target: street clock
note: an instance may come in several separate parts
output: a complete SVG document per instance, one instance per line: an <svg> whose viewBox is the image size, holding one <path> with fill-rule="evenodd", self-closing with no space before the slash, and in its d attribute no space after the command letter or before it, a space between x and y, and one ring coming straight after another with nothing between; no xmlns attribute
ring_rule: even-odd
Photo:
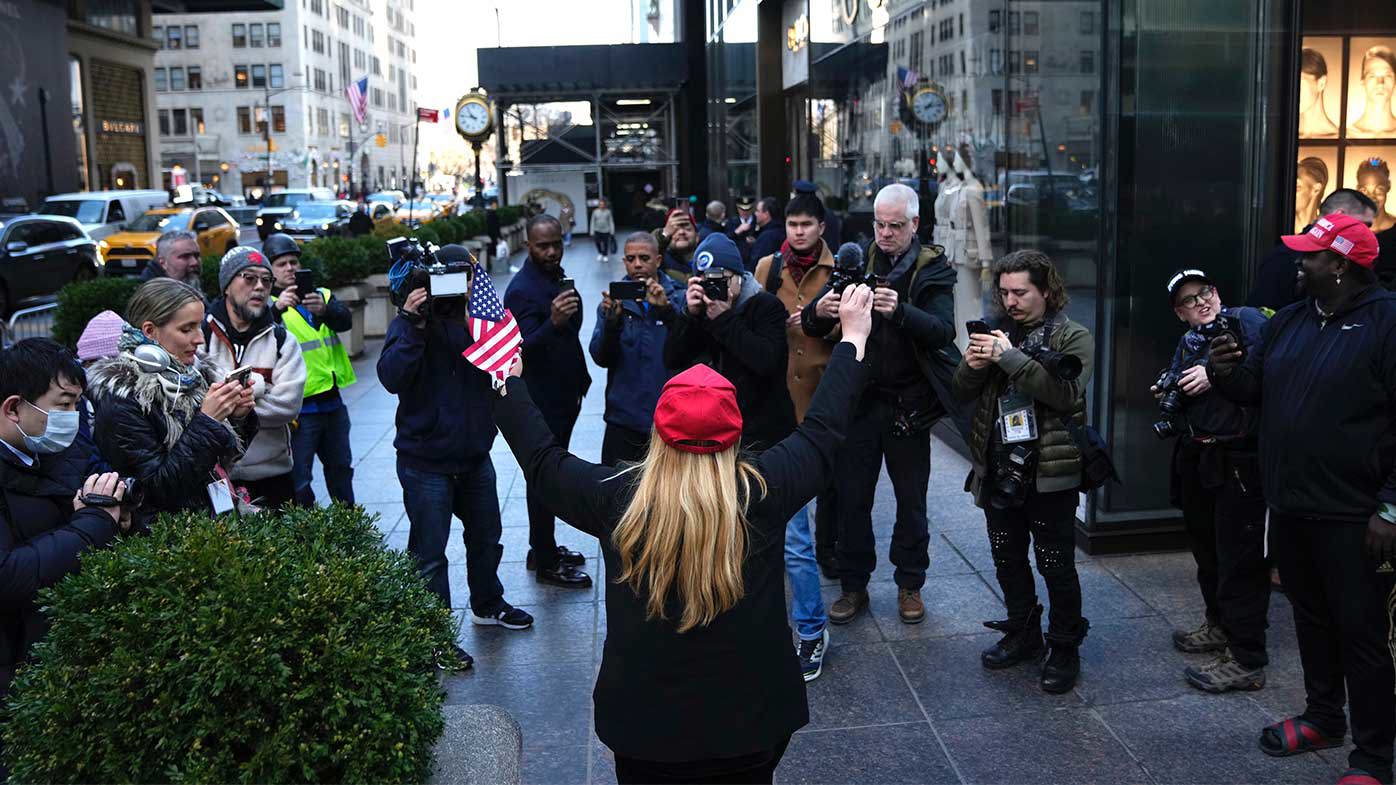
<svg viewBox="0 0 1396 785"><path fill-rule="evenodd" d="M456 106L455 125L457 132L465 139L473 144L480 144L493 132L493 109L490 101L483 91L477 89L461 97Z"/></svg>
<svg viewBox="0 0 1396 785"><path fill-rule="evenodd" d="M938 124L946 118L948 108L946 98L938 88L931 86L926 86L917 89L912 98L912 111L917 120L926 124Z"/></svg>

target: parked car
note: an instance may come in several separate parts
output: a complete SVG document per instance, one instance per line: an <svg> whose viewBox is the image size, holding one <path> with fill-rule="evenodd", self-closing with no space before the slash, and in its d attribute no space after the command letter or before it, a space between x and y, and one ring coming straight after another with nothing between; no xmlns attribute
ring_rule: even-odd
<svg viewBox="0 0 1396 785"><path fill-rule="evenodd" d="M158 190L111 191L66 193L49 197L36 213L47 215L58 215L73 218L78 221L92 240L99 241L126 228L127 222L143 215L146 211L168 205L168 192Z"/></svg>
<svg viewBox="0 0 1396 785"><path fill-rule="evenodd" d="M405 227L412 228L431 222L439 216L439 208L432 202L423 198L419 198L413 201L406 202L399 207L396 214L397 221Z"/></svg>
<svg viewBox="0 0 1396 785"><path fill-rule="evenodd" d="M309 189L292 189L266 195L256 216L255 222L260 240L265 240L268 235L283 230L281 223L300 203L312 201L335 201L335 195L332 190L325 188L313 188Z"/></svg>
<svg viewBox="0 0 1396 785"><path fill-rule="evenodd" d="M369 202L368 207L369 215L373 220L375 228L396 223L397 222L396 209L392 203L383 201L377 202Z"/></svg>
<svg viewBox="0 0 1396 785"><path fill-rule="evenodd" d="M327 202L313 201L300 203L286 218L281 221L282 231L300 243L319 237L349 236L349 219L356 207L352 202L342 201Z"/></svg>
<svg viewBox="0 0 1396 785"><path fill-rule="evenodd" d="M139 274L155 256L157 242L162 234L182 230L195 232L201 255L221 255L239 244L239 224L219 207L185 207L151 210L130 223L127 230L109 237L101 243L105 272L110 275Z"/></svg>
<svg viewBox="0 0 1396 785"><path fill-rule="evenodd" d="M93 279L99 272L101 263L97 246L76 219L64 216L42 215L29 215L15 218L0 225L0 316L6 316L34 299L52 295L69 282Z"/></svg>
<svg viewBox="0 0 1396 785"><path fill-rule="evenodd" d="M439 215L444 216L449 216L454 215L457 202L456 198L452 195L447 193L433 193L423 197L437 206Z"/></svg>
<svg viewBox="0 0 1396 785"><path fill-rule="evenodd" d="M406 202L407 198L404 192L399 190L387 190L369 194L364 200L366 203L383 202L389 202L395 210Z"/></svg>

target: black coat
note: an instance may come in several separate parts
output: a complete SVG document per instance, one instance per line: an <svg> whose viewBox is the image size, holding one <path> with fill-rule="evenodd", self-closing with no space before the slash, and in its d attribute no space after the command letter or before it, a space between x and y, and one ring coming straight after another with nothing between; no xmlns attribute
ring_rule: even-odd
<svg viewBox="0 0 1396 785"><path fill-rule="evenodd" d="M805 419L793 434L752 461L769 486L766 496L751 500L747 510L750 535L743 570L744 597L709 625L678 634L675 621L682 611L672 599L664 620L647 618L646 601L626 584L606 581L607 638L593 696L597 737L619 755L662 761L680 761L744 755L773 748L809 721L805 690L788 625L784 596L784 541L787 521L830 483L837 453L866 375L850 344L836 347ZM506 397L496 400L495 419L520 464L529 487L538 489L566 523L599 538L607 575L620 575L621 563L610 534L627 508L637 475L582 461L557 445L530 398L528 386L510 378Z"/></svg>
<svg viewBox="0 0 1396 785"><path fill-rule="evenodd" d="M27 467L5 447L0 445L0 700L7 694L17 666L26 658L31 647L45 632L48 624L34 601L39 589L54 585L65 576L78 570L81 553L110 544L118 533L116 524L109 514L93 507L73 512L73 497L85 478L75 469L86 462L69 454L80 447L75 445L62 453L43 456L34 467Z"/></svg>
<svg viewBox="0 0 1396 785"><path fill-rule="evenodd" d="M780 250L786 239L786 232L783 222L772 221L759 230L743 259L748 271L753 271L760 260Z"/></svg>
<svg viewBox="0 0 1396 785"><path fill-rule="evenodd" d="M579 335L583 320L584 307L579 307L564 326L556 327L551 320L551 302L561 291L562 268L550 275L529 258L510 283L502 303L515 316L521 335L525 378L535 390L537 403L552 424L576 420L591 381Z"/></svg>
<svg viewBox="0 0 1396 785"><path fill-rule="evenodd" d="M163 512L212 511L207 485L215 478L213 471L217 463L229 472L259 429L255 412L231 424L218 422L198 410L203 395L185 394L171 401L153 376L140 372L124 354L96 365L89 372L89 391L97 410L93 434L99 452L122 477L136 478L141 496L140 517L146 519ZM222 379L223 370L201 359L199 368L208 384Z"/></svg>
<svg viewBox="0 0 1396 785"><path fill-rule="evenodd" d="M679 372L699 363L706 363L733 383L743 420L742 440L746 448L759 451L785 438L796 428L795 413L786 380L788 353L785 327L786 311L778 297L758 289L746 296L738 305L711 321L704 314L696 317L681 308L670 323L664 350L665 365L673 372Z"/></svg>

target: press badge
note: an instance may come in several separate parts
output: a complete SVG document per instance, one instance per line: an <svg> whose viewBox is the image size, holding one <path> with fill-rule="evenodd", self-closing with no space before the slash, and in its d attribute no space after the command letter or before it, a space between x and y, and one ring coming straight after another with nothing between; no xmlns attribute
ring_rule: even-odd
<svg viewBox="0 0 1396 785"><path fill-rule="evenodd" d="M207 489L213 510L216 515L232 511L235 507L231 489L227 480L221 478L207 484Z"/></svg>
<svg viewBox="0 0 1396 785"><path fill-rule="evenodd" d="M1013 390L998 399L1000 440L1005 444L1012 444L1037 440L1038 436L1033 399L1029 396Z"/></svg>

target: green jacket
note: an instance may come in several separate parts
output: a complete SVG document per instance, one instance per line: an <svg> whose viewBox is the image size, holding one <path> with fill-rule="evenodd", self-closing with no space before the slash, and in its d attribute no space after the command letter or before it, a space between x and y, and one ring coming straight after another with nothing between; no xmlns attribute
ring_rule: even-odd
<svg viewBox="0 0 1396 785"><path fill-rule="evenodd" d="M1094 355L1094 340L1087 329L1063 316L1061 325L1053 329L1050 341L1050 349L1078 357L1082 364L1080 377L1068 383L1053 377L1038 363L1018 348L1007 349L997 363L975 371L962 359L951 382L953 393L961 401L977 400L972 421L969 442L973 473L970 490L980 499L979 487L987 475L988 459L987 452L992 428L997 427L997 401L1013 381L1019 391L1033 396L1039 432L1039 457L1035 487L1040 493L1078 488L1081 482L1080 452L1060 419L1068 414L1075 423L1085 424L1084 391L1091 375Z"/></svg>

